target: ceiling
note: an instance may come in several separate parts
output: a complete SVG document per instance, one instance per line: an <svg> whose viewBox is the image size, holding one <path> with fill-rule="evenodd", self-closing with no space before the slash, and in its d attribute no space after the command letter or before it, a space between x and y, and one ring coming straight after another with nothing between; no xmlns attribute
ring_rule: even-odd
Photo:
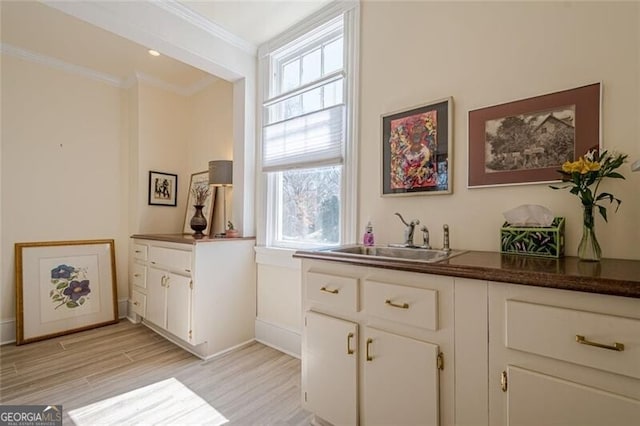
<svg viewBox="0 0 640 426"><path fill-rule="evenodd" d="M214 78L203 71L163 55L155 58L148 54L147 48L117 35L65 14L58 10L34 1L10 1L2 0L0 4L1 10L1 38L3 51L47 61L68 64L84 68L91 72L105 74L115 80L123 83L137 75L166 86L189 92L189 88L197 88ZM181 5L255 46L268 40L325 5L330 0L267 0L263 1L247 0L179 1Z"/></svg>

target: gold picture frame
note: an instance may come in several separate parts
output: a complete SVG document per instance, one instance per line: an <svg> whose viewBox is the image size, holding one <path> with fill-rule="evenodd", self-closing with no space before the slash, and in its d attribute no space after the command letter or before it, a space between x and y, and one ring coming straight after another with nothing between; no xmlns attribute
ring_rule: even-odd
<svg viewBox="0 0 640 426"><path fill-rule="evenodd" d="M118 322L117 292L115 257L115 244L113 239L95 240L33 242L15 243L16 299L16 344L20 345L111 324Z"/></svg>

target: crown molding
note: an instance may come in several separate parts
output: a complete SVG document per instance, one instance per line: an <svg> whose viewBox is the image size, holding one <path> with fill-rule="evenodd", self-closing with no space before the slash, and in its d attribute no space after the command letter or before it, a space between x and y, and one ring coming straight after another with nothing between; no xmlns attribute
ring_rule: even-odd
<svg viewBox="0 0 640 426"><path fill-rule="evenodd" d="M201 29L241 50L254 56L257 54L257 46L234 34L223 28L202 15L196 12L184 5L174 0L158 0L153 2L154 5L166 11L196 27Z"/></svg>
<svg viewBox="0 0 640 426"><path fill-rule="evenodd" d="M72 64L43 54L37 53L5 43L0 43L0 53L4 55L8 55L32 62L37 63L73 74L78 75L111 85L117 87L123 87L123 80L110 74L101 72L88 68Z"/></svg>
<svg viewBox="0 0 640 426"><path fill-rule="evenodd" d="M172 84L151 75L140 72L136 72L124 79L88 68L72 64L43 54L37 53L5 43L0 43L0 54L16 57L24 60L43 65L100 82L105 83L111 86L124 89L128 89L135 85L137 81L183 96L190 96L195 94L207 87L213 82L219 80L215 76L209 75L190 85L185 87Z"/></svg>

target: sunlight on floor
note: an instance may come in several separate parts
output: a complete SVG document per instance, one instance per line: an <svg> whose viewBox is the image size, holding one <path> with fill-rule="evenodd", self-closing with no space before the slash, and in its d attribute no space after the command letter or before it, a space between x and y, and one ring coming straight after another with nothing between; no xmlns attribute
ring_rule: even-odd
<svg viewBox="0 0 640 426"><path fill-rule="evenodd" d="M171 378L70 411L69 415L75 424L80 426L109 425L130 425L143 424L166 425L173 424L190 425L222 425L228 422L226 418L204 400L194 393L175 378Z"/></svg>

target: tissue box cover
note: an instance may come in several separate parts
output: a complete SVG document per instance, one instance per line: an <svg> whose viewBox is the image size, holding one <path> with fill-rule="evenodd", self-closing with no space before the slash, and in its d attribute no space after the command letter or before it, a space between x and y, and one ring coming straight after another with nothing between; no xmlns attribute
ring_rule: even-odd
<svg viewBox="0 0 640 426"><path fill-rule="evenodd" d="M551 226L547 227L519 226L513 226L505 222L501 228L501 252L506 253L548 257L553 257L557 258L563 256L564 252L564 237L565 219L562 217L555 217Z"/></svg>

